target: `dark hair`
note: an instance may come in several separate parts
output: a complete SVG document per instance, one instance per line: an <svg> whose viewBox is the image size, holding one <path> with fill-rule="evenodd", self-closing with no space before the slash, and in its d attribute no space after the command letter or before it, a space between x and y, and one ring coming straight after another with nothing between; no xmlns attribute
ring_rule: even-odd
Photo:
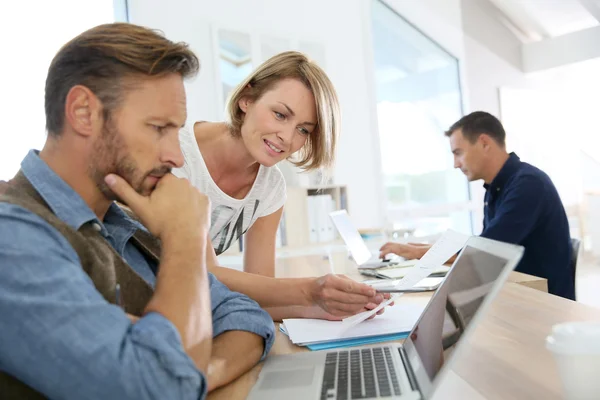
<svg viewBox="0 0 600 400"><path fill-rule="evenodd" d="M157 76L178 73L184 78L196 75L199 69L199 60L186 43L175 43L165 38L160 32L128 23L114 23L97 26L80 34L62 47L51 62L46 80L45 97L46 129L50 135L59 135L64 126L66 96L73 86L82 85L90 89L102 102L104 119L108 120L112 111L118 107L126 90L131 87L127 78L134 78L138 76Z"/></svg>
<svg viewBox="0 0 600 400"><path fill-rule="evenodd" d="M469 142L474 143L481 134L486 134L496 141L499 145L504 146L506 134L501 122L494 116L486 112L481 111L477 111L463 117L449 128L444 134L449 137L456 131L460 129L463 135Z"/></svg>

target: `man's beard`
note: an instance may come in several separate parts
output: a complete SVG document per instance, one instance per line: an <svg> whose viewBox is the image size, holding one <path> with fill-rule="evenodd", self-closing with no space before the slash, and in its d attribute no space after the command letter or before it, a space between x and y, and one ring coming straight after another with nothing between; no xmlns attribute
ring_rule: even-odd
<svg viewBox="0 0 600 400"><path fill-rule="evenodd" d="M171 167L165 166L155 168L146 173L142 173L139 169L137 164L130 154L128 148L119 132L113 125L109 119L104 125L101 136L95 141L90 161L88 165L88 174L103 195L109 200L123 202L108 186L105 182L106 175L111 174L117 175L124 179L138 193L144 196L148 196L154 189L154 187L144 187L144 183L147 177L151 175L158 177L163 176L171 171Z"/></svg>

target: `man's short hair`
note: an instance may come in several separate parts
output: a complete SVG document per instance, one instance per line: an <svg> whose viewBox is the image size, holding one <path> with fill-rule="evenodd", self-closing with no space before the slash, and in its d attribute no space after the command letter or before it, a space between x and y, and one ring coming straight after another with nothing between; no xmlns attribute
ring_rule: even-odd
<svg viewBox="0 0 600 400"><path fill-rule="evenodd" d="M64 127L66 97L71 88L77 85L83 85L92 91L100 100L103 106L103 116L107 121L110 115L120 104L126 91L132 87L136 77L157 77L177 72L184 78L196 75L199 69L199 60L186 43L175 43L165 38L160 32L132 24L124 23L112 23L95 27L80 34L62 47L51 62L46 81L45 96L46 129L50 135L58 136Z"/></svg>
<svg viewBox="0 0 600 400"><path fill-rule="evenodd" d="M456 131L460 129L463 135L470 143L474 143L481 134L486 134L496 141L500 146L505 146L505 131L500 121L494 116L486 112L481 111L477 111L463 117L449 128L444 134L449 137Z"/></svg>

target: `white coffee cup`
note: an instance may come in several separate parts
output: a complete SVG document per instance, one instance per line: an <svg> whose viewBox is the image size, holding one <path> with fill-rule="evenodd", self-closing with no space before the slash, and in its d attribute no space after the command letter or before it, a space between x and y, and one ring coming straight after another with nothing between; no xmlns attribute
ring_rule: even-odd
<svg viewBox="0 0 600 400"><path fill-rule="evenodd" d="M551 333L546 339L546 347L554 354L557 364L563 387L564 398L570 400L595 400L600 399L600 321L598 322L573 322L554 325Z"/></svg>

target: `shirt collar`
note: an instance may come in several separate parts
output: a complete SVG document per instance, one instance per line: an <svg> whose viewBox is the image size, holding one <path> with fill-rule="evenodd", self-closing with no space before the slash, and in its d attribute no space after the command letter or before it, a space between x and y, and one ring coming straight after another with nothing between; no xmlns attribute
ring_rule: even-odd
<svg viewBox="0 0 600 400"><path fill-rule="evenodd" d="M95 214L76 191L72 188L49 167L39 156L39 152L35 150L31 150L24 159L21 164L21 170L32 185L48 205L57 217L73 228L77 230L83 225L89 222L97 222L105 229ZM113 202L106 213L105 220L117 224L134 224L126 214Z"/></svg>
<svg viewBox="0 0 600 400"><path fill-rule="evenodd" d="M142 224L135 220L130 218L114 201L110 206L106 214L104 219L104 223L108 225L117 225L127 229L133 230L137 229L146 230L146 229Z"/></svg>
<svg viewBox="0 0 600 400"><path fill-rule="evenodd" d="M519 168L521 163L519 157L513 152L509 153L509 157L500 170L496 176L489 185L484 183L484 187L486 190L490 188L495 188L499 191L503 188L506 182L516 173Z"/></svg>

